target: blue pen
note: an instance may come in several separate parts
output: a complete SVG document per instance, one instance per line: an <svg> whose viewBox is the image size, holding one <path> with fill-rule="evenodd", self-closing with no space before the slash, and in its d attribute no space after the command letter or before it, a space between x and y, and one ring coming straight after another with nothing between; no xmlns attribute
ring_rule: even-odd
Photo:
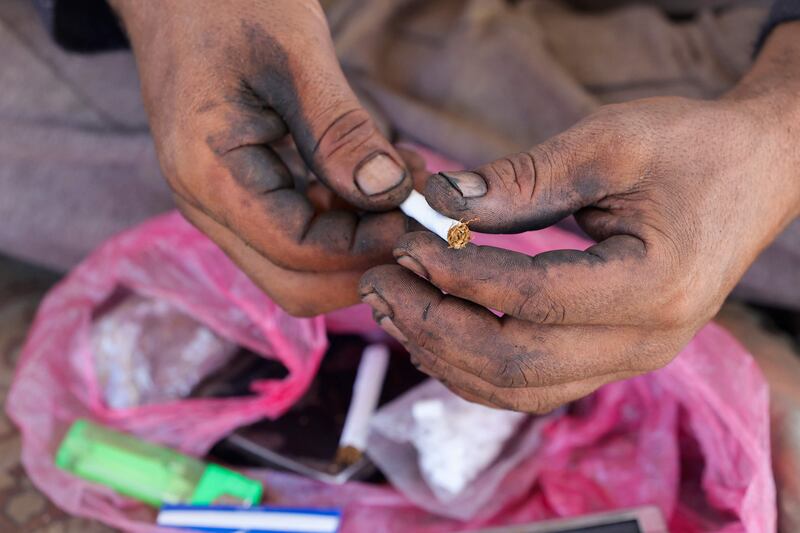
<svg viewBox="0 0 800 533"><path fill-rule="evenodd" d="M321 509L291 508L267 506L253 507L219 506L164 505L159 513L157 523L162 526L214 533L337 533L341 520L341 511L337 509Z"/></svg>

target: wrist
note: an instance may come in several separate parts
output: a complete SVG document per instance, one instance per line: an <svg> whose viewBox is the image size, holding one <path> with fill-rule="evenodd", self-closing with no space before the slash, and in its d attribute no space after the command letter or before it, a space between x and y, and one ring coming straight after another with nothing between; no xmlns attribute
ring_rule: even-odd
<svg viewBox="0 0 800 533"><path fill-rule="evenodd" d="M800 119L800 21L782 24L772 32L748 72L724 98L738 101L742 103L751 103L760 107L761 112L772 110L767 118L777 119L787 122Z"/></svg>
<svg viewBox="0 0 800 533"><path fill-rule="evenodd" d="M786 224L800 215L800 21L782 24L772 32L748 73L722 100L731 104L747 114L758 127L752 135L759 135L763 145L768 146L773 153L774 168L764 170L772 173L778 187L776 194L785 195L786 212Z"/></svg>

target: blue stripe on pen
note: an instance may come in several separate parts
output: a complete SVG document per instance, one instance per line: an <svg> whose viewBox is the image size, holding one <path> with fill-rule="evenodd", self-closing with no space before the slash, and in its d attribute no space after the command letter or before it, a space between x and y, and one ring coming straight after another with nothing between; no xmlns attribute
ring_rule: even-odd
<svg viewBox="0 0 800 533"><path fill-rule="evenodd" d="M231 519L235 522L233 516L252 515L262 515L266 517L270 515L283 515L290 514L323 517L336 519L336 524L329 532L334 533L338 530L342 514L341 509L331 508L301 508L262 506L254 507L199 505L170 505L162 506L161 511L167 515L173 512L187 512L199 517L207 513L231 513ZM190 531L196 531L206 533L287 533L285 529L278 530L259 528L220 528L218 524L213 526L191 525L182 525L170 521L160 524L166 527ZM297 533L301 533L303 529L291 529Z"/></svg>
<svg viewBox="0 0 800 533"><path fill-rule="evenodd" d="M196 531L206 533L286 533L286 530L277 530L255 529L241 529L229 528L225 529L200 527L201 526L182 526L170 525L168 526L162 526L172 529L177 529L191 531Z"/></svg>
<svg viewBox="0 0 800 533"><path fill-rule="evenodd" d="M291 513L315 515L330 516L341 516L341 509L333 508L300 508L284 507L262 506L251 507L231 506L226 506L184 505L174 505L170 504L161 506L161 511L170 511L174 510L203 512L206 511L217 511L243 513Z"/></svg>

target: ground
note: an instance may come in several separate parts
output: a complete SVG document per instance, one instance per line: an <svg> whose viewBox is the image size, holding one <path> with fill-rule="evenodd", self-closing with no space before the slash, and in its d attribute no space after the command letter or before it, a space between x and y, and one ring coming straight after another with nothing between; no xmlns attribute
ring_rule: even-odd
<svg viewBox="0 0 800 533"><path fill-rule="evenodd" d="M4 404L10 386L17 357L37 305L43 294L58 279L55 275L23 264L0 257L0 401L4 405L0 416L0 532L84 533L107 533L115 530L97 523L68 516L53 505L34 487L24 471L20 462L20 435L6 415Z"/></svg>

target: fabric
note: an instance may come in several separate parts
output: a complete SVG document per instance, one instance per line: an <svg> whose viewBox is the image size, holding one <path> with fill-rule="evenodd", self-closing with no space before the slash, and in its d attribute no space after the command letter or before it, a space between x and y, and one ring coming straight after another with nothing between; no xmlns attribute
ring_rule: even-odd
<svg viewBox="0 0 800 533"><path fill-rule="evenodd" d="M761 46L773 29L777 26L782 23L796 20L800 20L800 0L775 0L766 23L761 32L758 42L757 49Z"/></svg>
<svg viewBox="0 0 800 533"><path fill-rule="evenodd" d="M582 10L554 0L370 0L323 0L343 67L365 105L381 115L378 122L391 124L401 138L411 139L471 165L529 147L566 128L602 104L661 94L713 98L731 87L750 66L752 46L767 15L767 6L743 0L661 0L598 11L596 6L623 3L612 0L579 0ZM0 73L0 209L0 250L56 268L67 269L108 236L171 207L170 195L161 177L140 99L133 60L126 51L88 56L67 54L50 41L30 0L5 0L0 3L0 48L5 53ZM800 310L800 220L763 253L737 288L737 295L762 303ZM665 10L683 17L678 21L665 15Z"/></svg>
<svg viewBox="0 0 800 533"><path fill-rule="evenodd" d="M0 251L56 269L63 270L76 263L106 238L173 206L168 189L161 175L140 96L135 64L129 51L88 56L68 53L53 44L29 0L1 0L0 8L0 162Z"/></svg>

